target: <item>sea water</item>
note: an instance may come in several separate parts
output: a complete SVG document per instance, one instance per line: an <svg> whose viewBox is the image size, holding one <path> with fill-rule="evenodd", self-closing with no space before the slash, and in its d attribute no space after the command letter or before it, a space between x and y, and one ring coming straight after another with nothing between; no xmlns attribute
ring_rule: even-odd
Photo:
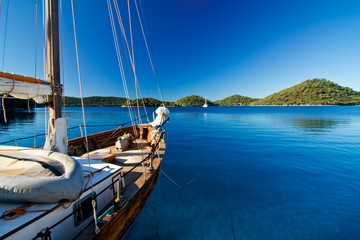
<svg viewBox="0 0 360 240"><path fill-rule="evenodd" d="M134 224L130 239L360 239L360 107L330 107L184 107L170 108L170 122L163 127L166 131L167 150L157 184L150 198ZM11 115L7 126L2 125L0 132L0 141L32 135L35 126L39 134L45 130L45 113L41 108L31 113L24 112ZM118 124L129 120L127 109L116 107L94 107L86 109L87 132L91 133L108 129L101 125ZM82 124L81 108L67 108L66 115L69 119L70 127ZM79 134L79 128L69 131L69 138ZM28 145L34 145L32 140L21 140ZM38 137L37 144L41 144L42 138Z"/></svg>

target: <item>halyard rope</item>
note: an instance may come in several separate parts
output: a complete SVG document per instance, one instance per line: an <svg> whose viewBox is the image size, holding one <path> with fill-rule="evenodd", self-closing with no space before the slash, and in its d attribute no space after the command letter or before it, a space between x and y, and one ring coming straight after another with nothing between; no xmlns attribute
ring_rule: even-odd
<svg viewBox="0 0 360 240"><path fill-rule="evenodd" d="M160 97L161 100L164 106L164 98L161 89L160 82L156 73L155 69L151 56L145 33L142 22L141 18L136 1L137 0L134 0L134 2L136 9L139 21L143 36L149 59L150 63L155 79ZM147 30L146 25L144 14L143 14L145 30ZM141 0L140 2L140 8L141 6ZM141 12L143 13L143 11ZM142 8L141 9L142 11Z"/></svg>
<svg viewBox="0 0 360 240"><path fill-rule="evenodd" d="M89 171L91 171L90 161L89 156L89 150L87 134L86 128L85 113L84 108L83 97L82 86L80 69L79 58L78 50L77 37L76 31L75 16L74 11L73 0L71 0L72 16L73 20L74 36L75 43L76 55L78 74L79 81L81 100L82 110L83 122L84 126L85 140L87 155ZM93 199L92 202L93 211L95 227L95 234L99 233L100 230L97 224L96 207L95 199ZM93 185L92 181L92 177L90 175L91 190L93 196L94 193Z"/></svg>
<svg viewBox="0 0 360 240"><path fill-rule="evenodd" d="M112 31L115 47L118 63L122 81L123 86L126 99L127 99L127 105L129 113L130 119L131 121L133 118L133 117L130 104L130 98L126 80L125 73L122 61L120 48L119 46L117 32L116 30L114 18L111 4L110 0L107 0L107 3L110 20Z"/></svg>
<svg viewBox="0 0 360 240"><path fill-rule="evenodd" d="M8 12L10 1L8 0L7 4L6 13L5 20L4 35L3 53L2 64L2 70L3 72L5 57L6 44L7 28L8 16Z"/></svg>
<svg viewBox="0 0 360 240"><path fill-rule="evenodd" d="M37 28L38 22L38 0L36 0L35 20L35 57L34 74L35 76L33 77L37 78L37 38L38 26ZM37 127L36 121L34 121L34 149L36 146L36 129L37 131L36 125ZM38 79L37 94L36 93L37 97L39 93L39 81ZM34 106L36 109L36 103L35 101Z"/></svg>
<svg viewBox="0 0 360 240"><path fill-rule="evenodd" d="M137 106L139 106L138 101L137 93L138 89L140 94L141 99L143 99L138 81L136 72L135 67L135 63L131 53L129 45L127 40L125 31L119 8L117 3L116 0L113 0L118 20L120 27L121 32L125 43L126 48L128 52L129 57L133 72L135 80L135 86L136 96ZM143 105L145 113L147 113L144 102L143 100ZM139 112L139 107L138 108L138 114ZM148 120L149 122L149 119Z"/></svg>
<svg viewBox="0 0 360 240"><path fill-rule="evenodd" d="M62 98L63 104L63 117L66 118L65 103L65 84L64 67L64 61L63 44L63 19L62 4L62 0L60 0L60 32L61 54L61 72L62 86L64 87L62 91L63 100Z"/></svg>
<svg viewBox="0 0 360 240"><path fill-rule="evenodd" d="M107 1L107 2L110 19L112 30L117 56L119 66L122 78L123 85L125 94L127 98L128 99L130 99L129 93L128 90L121 57L120 46L119 48L117 33L112 9L110 0ZM134 60L131 56L131 55L127 41L126 36L122 22L121 17L120 11L118 7L117 3L115 0L113 1L115 10L118 18L119 23L122 33L122 35L127 47L131 64L133 68L135 79L136 81L136 75L135 71ZM134 123L133 126L133 132L136 138L138 138L137 131ZM128 100L128 106L129 114L132 121L133 117L131 111L130 105ZM138 98L136 98L137 102L137 106L139 119L141 123L141 121L138 103ZM131 20L129 16L130 26L130 32L132 32L131 27ZM129 1L128 3L128 7L129 15L130 15ZM142 154L143 156L143 153L142 148L141 148ZM145 112L147 116L146 108ZM137 89L136 92L137 94Z"/></svg>

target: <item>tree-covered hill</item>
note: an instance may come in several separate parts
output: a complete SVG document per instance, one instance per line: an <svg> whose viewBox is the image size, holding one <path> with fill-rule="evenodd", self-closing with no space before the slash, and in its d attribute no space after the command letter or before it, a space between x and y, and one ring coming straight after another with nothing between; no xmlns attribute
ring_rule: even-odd
<svg viewBox="0 0 360 240"><path fill-rule="evenodd" d="M236 95L233 95L224 99L215 101L214 103L215 105L224 106L235 106L248 105L252 102L259 100L260 99L252 98L248 97L235 94Z"/></svg>
<svg viewBox="0 0 360 240"><path fill-rule="evenodd" d="M84 101L84 106L121 106L125 104L126 103L126 99L121 97L106 97L94 96L92 97L86 97L82 100ZM81 102L80 98L72 97L65 97L65 102L66 106L81 106Z"/></svg>
<svg viewBox="0 0 360 240"><path fill-rule="evenodd" d="M86 97L82 100L84 101L84 106L126 106L126 98L120 97L103 97L95 96L93 97ZM65 100L66 106L81 106L81 99L76 97L65 97ZM150 107L161 106L162 102L159 100L152 98L143 98L145 105ZM174 106L174 102L164 102L166 106ZM137 103L136 100L131 100L130 103L132 106L136 106ZM142 100L140 100L139 103L142 107Z"/></svg>
<svg viewBox="0 0 360 240"><path fill-rule="evenodd" d="M200 106L204 105L205 101L205 98L201 97L197 95L189 95L191 96L187 96L180 99L175 102L175 105L180 106ZM207 102L209 106L214 104L211 101L207 100Z"/></svg>
<svg viewBox="0 0 360 240"><path fill-rule="evenodd" d="M265 98L251 103L251 105L358 105L360 102L360 92L355 91L350 88L341 86L325 79L313 79L311 80L307 80L299 84L289 88L273 94Z"/></svg>
<svg viewBox="0 0 360 240"><path fill-rule="evenodd" d="M151 107L155 107L162 106L162 102L159 100L152 98L143 98L143 100L139 99L139 105L143 106L143 101L144 101L145 106ZM173 106L176 104L173 102L166 101L164 102L165 106ZM137 105L137 101L136 100L132 100L131 103L132 106L136 106Z"/></svg>
<svg viewBox="0 0 360 240"><path fill-rule="evenodd" d="M360 105L360 92L355 91L350 88L341 86L325 79L314 79L310 80L307 80L299 84L273 94L263 99L257 99L239 95L233 95L224 99L215 101L216 102L207 101L208 105L232 106L245 105L281 105L285 106L300 105ZM122 97L102 97L97 96L93 97L84 97L84 106L122 106L126 105L126 99ZM166 106L202 106L205 102L205 98L197 95L192 95L181 98L175 102L164 102ZM66 106L81 106L80 98L72 97L65 97ZM144 98L145 105L153 107L160 106L162 105L162 101L152 98ZM18 108L17 102L11 103L9 99L4 102L9 104L9 108ZM136 107L136 100L131 100L131 105ZM20 106L25 107L27 106L27 102L23 101ZM142 101L139 101L140 105L142 105ZM32 107L34 104L30 104Z"/></svg>

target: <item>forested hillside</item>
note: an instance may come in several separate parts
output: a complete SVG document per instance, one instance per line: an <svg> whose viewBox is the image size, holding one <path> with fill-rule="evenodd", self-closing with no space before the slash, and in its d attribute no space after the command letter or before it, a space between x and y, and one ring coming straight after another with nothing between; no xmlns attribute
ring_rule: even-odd
<svg viewBox="0 0 360 240"><path fill-rule="evenodd" d="M95 96L93 97L86 97L82 100L84 101L84 106L121 106L125 104L126 104L126 99L122 97L105 97ZM66 106L81 106L81 102L80 98L72 97L65 97L65 102Z"/></svg>
<svg viewBox="0 0 360 240"><path fill-rule="evenodd" d="M256 101L251 103L251 105L356 105L360 103L360 92L353 91L351 88L339 86L338 84L332 82L325 79L314 79L310 80L307 80L299 84L289 88L273 94L261 100Z"/></svg>
<svg viewBox="0 0 360 240"><path fill-rule="evenodd" d="M184 97L176 101L175 104L178 106L200 106L204 105L205 101L205 98L201 97L197 95L189 95L191 96ZM213 105L213 102L207 100L208 106Z"/></svg>
<svg viewBox="0 0 360 240"><path fill-rule="evenodd" d="M224 99L215 101L214 103L215 105L224 106L237 106L248 105L252 102L259 100L260 99L252 98L248 97L239 95L233 95Z"/></svg>
<svg viewBox="0 0 360 240"><path fill-rule="evenodd" d="M350 88L341 86L325 79L314 79L310 80L307 80L299 84L270 95L263 99L259 99L238 95L237 94L214 102L207 100L209 106L215 105L222 106L267 105L280 105L284 106L303 105L360 105L360 93ZM126 99L122 97L105 97L96 96L92 97L84 97L84 106L126 106ZM205 98L197 95L192 95L181 98L175 102L164 102L165 106L202 106L205 102ZM5 99L6 108L27 108L27 100L23 100ZM154 107L163 105L161 101L153 98L144 98L143 100L146 106ZM80 98L72 97L65 97L66 106L81 106ZM137 102L136 100L131 100L131 105L136 106ZM142 100L140 100L138 104L143 105ZM30 106L34 106L32 99Z"/></svg>

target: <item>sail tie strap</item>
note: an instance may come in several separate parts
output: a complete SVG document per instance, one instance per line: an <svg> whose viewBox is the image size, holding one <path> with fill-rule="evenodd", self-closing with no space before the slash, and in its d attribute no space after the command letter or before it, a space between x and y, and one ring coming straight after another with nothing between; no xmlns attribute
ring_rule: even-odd
<svg viewBox="0 0 360 240"><path fill-rule="evenodd" d="M12 85L11 89L6 93L3 95L2 99L2 103L3 115L5 123L7 123L6 112L5 108L4 99L14 90L15 84L15 74L13 74L13 78Z"/></svg>
<svg viewBox="0 0 360 240"><path fill-rule="evenodd" d="M4 101L5 98L5 94L2 98L2 102L1 100L2 104L3 115L5 123L7 123L6 113Z"/></svg>
<svg viewBox="0 0 360 240"><path fill-rule="evenodd" d="M13 74L12 88L10 89L8 93L5 94L5 96L9 95L14 89L15 85L15 74Z"/></svg>

